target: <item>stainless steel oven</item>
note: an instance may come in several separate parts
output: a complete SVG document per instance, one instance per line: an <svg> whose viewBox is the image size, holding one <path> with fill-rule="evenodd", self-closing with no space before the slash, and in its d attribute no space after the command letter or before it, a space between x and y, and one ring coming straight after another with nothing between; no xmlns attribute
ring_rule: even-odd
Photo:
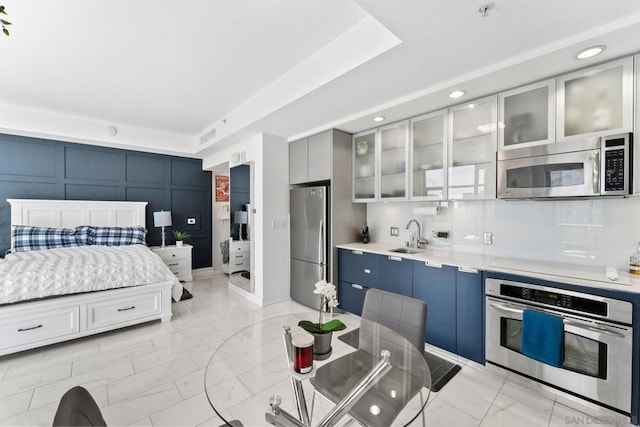
<svg viewBox="0 0 640 427"><path fill-rule="evenodd" d="M626 414L631 413L632 371L632 303L599 296L524 283L494 279L486 279L486 357L488 362ZM564 355L561 367L556 367L537 361L522 354L521 349L523 310L533 310L563 317L563 343Z"/></svg>
<svg viewBox="0 0 640 427"><path fill-rule="evenodd" d="M581 141L560 142L553 144L499 151L497 161L497 192L499 199L591 197L602 196L627 196L632 193L633 155L633 135L628 133Z"/></svg>

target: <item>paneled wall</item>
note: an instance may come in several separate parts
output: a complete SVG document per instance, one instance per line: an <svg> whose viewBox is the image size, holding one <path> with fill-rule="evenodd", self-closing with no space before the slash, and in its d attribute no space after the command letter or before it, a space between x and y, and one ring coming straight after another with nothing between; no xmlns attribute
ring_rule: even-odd
<svg viewBox="0 0 640 427"><path fill-rule="evenodd" d="M6 198L90 200L129 201L148 201L146 216L148 233L146 242L151 246L160 245L160 229L153 226L153 211L170 210L172 214L173 227L168 231L167 244L175 242L170 230L186 231L192 236L187 242L193 245L193 268L211 267L211 219L212 185L211 172L202 170L201 160L115 149L40 139L0 134L0 255L10 247L10 208ZM187 224L187 218L196 218L196 225Z"/></svg>

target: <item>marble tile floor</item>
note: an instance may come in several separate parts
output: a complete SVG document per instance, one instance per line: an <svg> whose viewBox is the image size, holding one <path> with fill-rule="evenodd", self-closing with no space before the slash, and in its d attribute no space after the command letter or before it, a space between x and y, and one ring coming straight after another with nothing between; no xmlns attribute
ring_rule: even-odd
<svg viewBox="0 0 640 427"><path fill-rule="evenodd" d="M228 289L227 276L219 272L210 279L194 281L189 289L194 295L193 299L174 304L174 318L169 322L154 322L16 354L0 357L0 426L50 426L60 398L65 391L76 385L82 385L92 393L109 426L218 426L223 423L210 406L204 391L204 374L208 361L216 348L237 331L255 322L281 314L309 311L305 306L289 301L260 308ZM460 360L464 367L440 392L431 394L426 410L426 422L428 426L467 427L604 425L627 426L629 421L627 417L578 402L545 390L529 381L495 368L489 368ZM235 414L233 404L247 397L233 393L233 380L255 390L266 388L256 396L267 404L268 395L283 385L282 379L270 387L257 375L243 375L237 372L218 372L221 377L227 375L230 380L216 392L221 396L236 399L228 404L223 416L247 417L244 425L265 425L263 412L258 409L255 414ZM255 357L249 354L238 355L238 365L255 367Z"/></svg>

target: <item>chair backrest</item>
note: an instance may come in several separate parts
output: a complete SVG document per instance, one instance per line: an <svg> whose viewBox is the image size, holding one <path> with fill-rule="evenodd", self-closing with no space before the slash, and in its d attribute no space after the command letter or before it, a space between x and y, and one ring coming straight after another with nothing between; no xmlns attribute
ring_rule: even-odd
<svg viewBox="0 0 640 427"><path fill-rule="evenodd" d="M106 423L97 404L89 392L84 387L76 386L67 391L62 397L58 406L53 422L53 427L62 426L95 426L106 427Z"/></svg>
<svg viewBox="0 0 640 427"><path fill-rule="evenodd" d="M427 307L426 302L408 297L375 289L369 289L366 291L361 318L367 319L380 324L394 331L402 336L410 342L422 353L424 349L426 325Z"/></svg>

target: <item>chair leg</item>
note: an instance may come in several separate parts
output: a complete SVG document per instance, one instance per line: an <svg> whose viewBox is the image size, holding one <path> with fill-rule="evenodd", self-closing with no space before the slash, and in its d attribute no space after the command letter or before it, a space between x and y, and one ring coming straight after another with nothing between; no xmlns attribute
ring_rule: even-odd
<svg viewBox="0 0 640 427"><path fill-rule="evenodd" d="M309 414L309 419L312 425L313 425L313 418L315 403L316 391L314 387L312 398L310 416Z"/></svg>

